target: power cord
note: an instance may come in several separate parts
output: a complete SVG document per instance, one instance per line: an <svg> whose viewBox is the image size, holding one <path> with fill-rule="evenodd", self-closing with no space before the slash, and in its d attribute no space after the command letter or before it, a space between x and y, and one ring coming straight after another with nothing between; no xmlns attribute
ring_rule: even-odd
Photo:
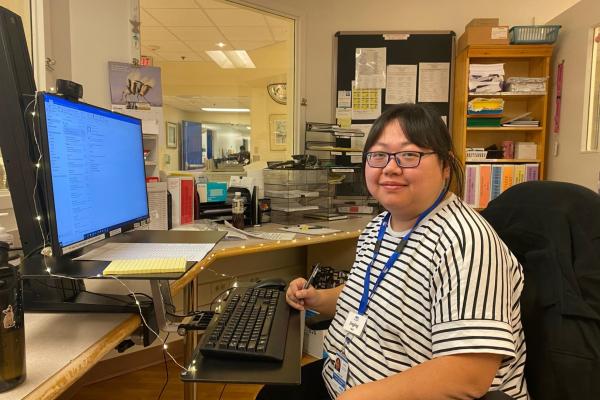
<svg viewBox="0 0 600 400"><path fill-rule="evenodd" d="M166 378L161 390L158 396L157 400L160 400L167 385L169 380L169 372L167 360L166 355L164 350L163 352L163 357L166 375ZM167 334L164 340L165 344L168 339L170 333L167 333Z"/></svg>

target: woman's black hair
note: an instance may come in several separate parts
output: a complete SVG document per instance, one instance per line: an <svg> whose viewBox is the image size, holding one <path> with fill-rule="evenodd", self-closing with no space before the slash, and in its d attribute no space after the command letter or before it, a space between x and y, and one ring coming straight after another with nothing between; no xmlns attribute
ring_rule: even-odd
<svg viewBox="0 0 600 400"><path fill-rule="evenodd" d="M431 106L424 104L411 104L407 103L393 106L380 115L371 128L364 146L362 160L363 171L366 167L366 154L379 138L387 125L397 122L410 142L420 147L434 151L442 162L443 167L449 166L450 176L446 190L451 186L452 182L456 180L457 195L462 197L464 173L462 166L454 154L452 140L448 128L437 111Z"/></svg>

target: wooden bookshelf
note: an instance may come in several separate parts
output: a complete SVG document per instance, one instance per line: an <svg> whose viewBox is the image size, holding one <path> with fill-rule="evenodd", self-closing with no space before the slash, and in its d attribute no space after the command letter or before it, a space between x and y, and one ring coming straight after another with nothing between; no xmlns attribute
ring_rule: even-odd
<svg viewBox="0 0 600 400"><path fill-rule="evenodd" d="M545 175L545 157L546 139L549 133L547 128L550 85L550 64L553 49L553 45L472 45L464 49L457 54L455 66L456 70L455 81L453 122L452 127L453 142L457 156L464 166L466 165L466 147L487 147L495 143L500 149L504 140L535 142L537 146L537 158L533 162L539 162L539 176L542 180ZM495 63L504 63L505 77L548 77L546 88L546 93L525 93L503 92L491 94L479 94L469 93L469 64L492 64ZM467 101L477 97L489 98L495 97L504 99L504 115L517 115L524 112L531 112L533 118L540 121L540 127L467 127ZM512 162L531 162L528 160L509 161ZM490 161L486 160L481 162L486 163Z"/></svg>

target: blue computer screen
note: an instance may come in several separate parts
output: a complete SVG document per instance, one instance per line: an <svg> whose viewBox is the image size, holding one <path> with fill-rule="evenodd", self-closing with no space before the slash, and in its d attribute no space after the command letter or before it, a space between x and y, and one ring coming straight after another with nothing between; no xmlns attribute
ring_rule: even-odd
<svg viewBox="0 0 600 400"><path fill-rule="evenodd" d="M116 231L124 225L148 219L148 207L145 177L141 124L140 120L81 103L73 102L54 95L44 94L44 111L47 139L56 231L59 244L61 248L89 239L103 237L107 232Z"/></svg>

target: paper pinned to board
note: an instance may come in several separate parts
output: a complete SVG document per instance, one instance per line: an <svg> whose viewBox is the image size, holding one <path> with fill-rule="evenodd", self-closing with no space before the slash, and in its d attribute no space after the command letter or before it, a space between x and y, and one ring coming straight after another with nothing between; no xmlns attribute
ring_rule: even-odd
<svg viewBox="0 0 600 400"><path fill-rule="evenodd" d="M387 65L387 84L385 100L386 104L415 103L416 101L417 85L417 65Z"/></svg>
<svg viewBox="0 0 600 400"><path fill-rule="evenodd" d="M450 63L419 63L418 86L418 102L448 102L449 96Z"/></svg>
<svg viewBox="0 0 600 400"><path fill-rule="evenodd" d="M386 47L380 48L357 48L355 51L355 75L356 87L360 89L365 89L386 88Z"/></svg>
<svg viewBox="0 0 600 400"><path fill-rule="evenodd" d="M354 88L353 85L352 96L352 120L374 120L381 115L381 89L366 89Z"/></svg>

